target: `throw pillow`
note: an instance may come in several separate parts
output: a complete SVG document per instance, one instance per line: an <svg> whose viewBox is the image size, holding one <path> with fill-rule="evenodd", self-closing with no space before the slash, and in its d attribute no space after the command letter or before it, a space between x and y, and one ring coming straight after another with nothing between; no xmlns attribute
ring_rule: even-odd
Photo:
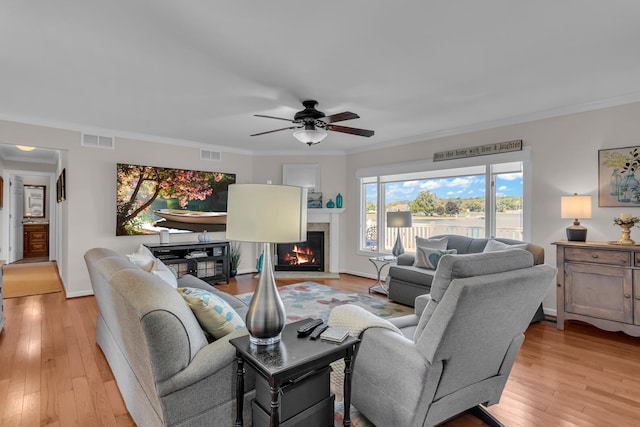
<svg viewBox="0 0 640 427"><path fill-rule="evenodd" d="M416 249L416 255L415 259L414 266L424 268L435 270L442 256L448 254L457 254L457 249L446 250L425 248L425 247L418 246Z"/></svg>
<svg viewBox="0 0 640 427"><path fill-rule="evenodd" d="M137 265L145 271L150 272L153 267L154 262L156 258L153 255L149 249L145 246L141 244L136 252L127 255L127 259Z"/></svg>
<svg viewBox="0 0 640 427"><path fill-rule="evenodd" d="M420 248L443 250L447 249L448 240L448 236L440 238L436 238L428 239L416 236L416 255L413 266L417 267L428 268L428 263L425 258L425 256L428 257L428 254L420 253Z"/></svg>
<svg viewBox="0 0 640 427"><path fill-rule="evenodd" d="M492 239L488 240L483 252L492 252L513 249L525 249L528 245L527 243L510 245L510 244L505 243Z"/></svg>
<svg viewBox="0 0 640 427"><path fill-rule="evenodd" d="M185 287L177 289L189 306L203 329L216 339L223 337L235 330L243 328L245 325L244 321L226 301L213 293L201 289Z"/></svg>
<svg viewBox="0 0 640 427"><path fill-rule="evenodd" d="M424 247L434 249L439 249L443 250L447 249L448 240L448 236L440 238L434 238L428 239L416 236L416 247Z"/></svg>
<svg viewBox="0 0 640 427"><path fill-rule="evenodd" d="M159 259L155 259L152 268L150 272L164 281L174 288L178 287L177 279L173 269L171 269Z"/></svg>

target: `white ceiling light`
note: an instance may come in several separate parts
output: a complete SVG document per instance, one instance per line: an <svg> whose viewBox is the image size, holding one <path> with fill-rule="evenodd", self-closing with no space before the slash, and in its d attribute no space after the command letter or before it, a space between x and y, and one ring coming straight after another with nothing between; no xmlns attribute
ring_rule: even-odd
<svg viewBox="0 0 640 427"><path fill-rule="evenodd" d="M325 131L313 128L309 129L299 130L293 133L293 136L298 140L310 146L318 143L322 141L327 135Z"/></svg>
<svg viewBox="0 0 640 427"><path fill-rule="evenodd" d="M17 146L15 147L22 151L29 152L35 150L36 147L30 146L15 145Z"/></svg>

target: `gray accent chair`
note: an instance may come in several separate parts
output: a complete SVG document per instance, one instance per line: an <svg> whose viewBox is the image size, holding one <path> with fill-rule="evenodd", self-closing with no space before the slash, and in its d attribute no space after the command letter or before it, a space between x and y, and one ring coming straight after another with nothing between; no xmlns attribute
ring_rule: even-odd
<svg viewBox="0 0 640 427"><path fill-rule="evenodd" d="M498 403L517 354L524 340L524 333L532 316L555 280L557 269L547 265L534 265L532 253L521 249L462 255L444 255L440 261L430 294L417 297L415 314L389 320L401 330L402 335L388 329L370 328L364 332L353 370L352 403L361 413L376 425L406 427L433 426L469 410L482 416L484 421L491 425L500 425L481 405L488 406Z"/></svg>
<svg viewBox="0 0 640 427"><path fill-rule="evenodd" d="M386 281L388 287L390 300L409 306L414 306L414 301L419 295L428 294L431 289L431 284L436 271L429 269L414 266L415 255L410 253L400 254L397 260L397 265L390 267ZM485 238L471 238L466 236L450 234L452 235L442 235L430 236L430 238L437 238L448 237L447 249L456 249L458 254L481 253L489 240ZM544 248L528 242L526 250L532 253L535 265L543 264L545 257ZM533 322L544 320L544 312L541 304L530 322ZM509 245L526 243L518 240L499 238L493 239Z"/></svg>
<svg viewBox="0 0 640 427"><path fill-rule="evenodd" d="M93 248L84 255L99 310L96 329L96 339L109 364L129 412L138 426L189 426L234 425L236 416L236 363L235 350L228 340L247 333L245 328L210 343L188 305L175 289L159 278L143 270L124 257L108 249ZM244 319L247 309L247 305L231 295L219 291L197 278L188 275L178 279L178 285L201 288L215 293L227 301ZM248 367L245 377L244 414L245 425L251 425L250 403L255 395L255 372Z"/></svg>

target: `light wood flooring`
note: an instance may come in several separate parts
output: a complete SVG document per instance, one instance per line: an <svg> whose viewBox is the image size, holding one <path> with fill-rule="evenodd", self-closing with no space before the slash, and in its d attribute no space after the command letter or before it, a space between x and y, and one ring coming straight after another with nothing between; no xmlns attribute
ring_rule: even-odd
<svg viewBox="0 0 640 427"><path fill-rule="evenodd" d="M130 426L134 424L127 412L109 367L95 340L96 303L93 297L65 299L63 292L4 300L7 323L0 337L0 426ZM558 331L552 322L541 322L530 327L500 403L488 409L507 426L636 426L640 424L640 339L617 333L605 332L584 324L569 322L565 331ZM313 280L347 291L366 292L373 280L343 274L340 279ZM234 293L252 292L256 282L252 275L243 275L218 288ZM483 425L476 418L465 416L446 423L449 427ZM277 282L283 285L299 282L294 279L282 279Z"/></svg>

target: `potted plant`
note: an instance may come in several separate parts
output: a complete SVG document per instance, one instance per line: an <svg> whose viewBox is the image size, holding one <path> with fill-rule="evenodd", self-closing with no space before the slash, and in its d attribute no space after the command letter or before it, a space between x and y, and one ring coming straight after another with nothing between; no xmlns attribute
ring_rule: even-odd
<svg viewBox="0 0 640 427"><path fill-rule="evenodd" d="M240 244L236 242L232 242L230 246L230 277L235 277L237 274L237 270L241 257Z"/></svg>

